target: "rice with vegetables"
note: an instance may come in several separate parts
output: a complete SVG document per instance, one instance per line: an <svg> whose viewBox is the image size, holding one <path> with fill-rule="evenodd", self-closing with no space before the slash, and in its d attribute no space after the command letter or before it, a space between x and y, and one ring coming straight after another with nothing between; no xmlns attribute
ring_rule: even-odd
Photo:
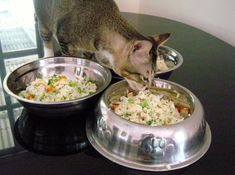
<svg viewBox="0 0 235 175"><path fill-rule="evenodd" d="M47 78L38 78L32 82L30 84L25 90L21 91L18 95L24 98L35 101L46 102L56 102L68 100L71 100L83 97L96 92L97 87L95 83L94 83L87 77L79 77L75 79L71 80L69 79L64 75L54 75Z"/></svg>
<svg viewBox="0 0 235 175"><path fill-rule="evenodd" d="M133 92L129 92L125 95L114 101L111 100L111 104L110 105L112 110L123 118L132 122L152 126L158 126L174 124L184 120L185 118L189 116L191 112L189 105L183 105L178 102L175 102L164 93L154 93L150 90L139 91L135 96Z"/></svg>

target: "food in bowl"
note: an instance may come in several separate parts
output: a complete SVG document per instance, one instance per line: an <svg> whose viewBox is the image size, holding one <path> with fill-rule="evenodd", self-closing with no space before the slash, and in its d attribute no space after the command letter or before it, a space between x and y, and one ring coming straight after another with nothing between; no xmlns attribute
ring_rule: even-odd
<svg viewBox="0 0 235 175"><path fill-rule="evenodd" d="M182 121L186 118L190 116L191 112L190 105L186 97L176 91L173 91L161 89L154 88L140 91L136 93L128 91L125 95L115 97L115 95L111 100L110 107L114 112L123 118L132 122L152 126L158 126L174 124Z"/></svg>
<svg viewBox="0 0 235 175"><path fill-rule="evenodd" d="M106 91L103 94L96 109L95 118L89 117L86 123L86 135L92 146L100 153L108 159L118 164L131 168L147 171L166 171L173 170L185 167L197 161L205 154L209 147L211 142L211 133L210 128L205 119L205 115L203 107L198 98L188 89L176 83L154 77L152 87L148 88L153 93L157 95L162 94L169 98L177 105L181 105L185 107L189 103L190 115L182 121L176 124L152 127L147 125L139 124L123 119L110 108L110 103L113 101L118 101L121 96L126 96L131 90L126 81L120 81L108 87Z"/></svg>
<svg viewBox="0 0 235 175"><path fill-rule="evenodd" d="M159 47L159 53L157 61L157 67L156 65L157 70L155 76L156 78L167 79L171 76L172 73L180 67L183 63L183 58L181 54L177 51L170 47L162 45L162 46Z"/></svg>
<svg viewBox="0 0 235 175"><path fill-rule="evenodd" d="M25 108L27 112L37 117L56 118L62 118L69 117L75 115L84 115L86 110L93 110L100 97L102 93L108 86L111 81L111 74L109 70L96 63L91 60L73 57L53 57L41 59L25 64L6 75L4 79L3 86L7 94L14 98ZM88 77L90 81L96 84L97 88L95 92L80 98L78 98L71 100L67 100L52 102L46 102L29 100L20 96L19 97L19 92L26 89L26 87L30 85L30 83L38 78L48 77L54 75L66 75L71 81L79 77Z"/></svg>
<svg viewBox="0 0 235 175"><path fill-rule="evenodd" d="M44 78L37 78L28 85L25 90L21 91L18 95L29 100L44 102L57 102L62 101L71 100L83 97L96 92L97 88L97 85L93 82L86 76L82 77L82 76L74 78L75 79L69 79L66 75L60 74L62 75L56 75L57 74Z"/></svg>
<svg viewBox="0 0 235 175"><path fill-rule="evenodd" d="M173 61L165 60L162 55L160 55L157 60L157 64L156 62L157 66L156 65L157 69L157 72L161 72L166 71L169 69L174 67L175 65Z"/></svg>

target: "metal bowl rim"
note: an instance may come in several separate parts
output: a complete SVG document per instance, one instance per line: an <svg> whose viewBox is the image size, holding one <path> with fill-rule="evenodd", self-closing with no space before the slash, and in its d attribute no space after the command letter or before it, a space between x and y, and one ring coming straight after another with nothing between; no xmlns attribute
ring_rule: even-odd
<svg viewBox="0 0 235 175"><path fill-rule="evenodd" d="M192 103L195 105L193 106L197 105L197 107L195 107L193 113L188 117L184 120L177 123L172 124L168 125L154 126L150 126L142 124L129 121L123 118L110 109L110 107L105 103L105 99L104 99L107 94L107 93L109 90L110 89L118 84L120 84L126 82L126 80L122 80L115 83L109 86L102 95L101 98L100 102L102 102L105 106L107 110L109 110L114 118L118 120L133 126L149 129L150 128L154 129L159 128L159 129L164 128L171 128L175 126L179 126L182 125L191 119L195 117L197 113L201 113L204 118L204 109L200 101L191 91L186 88L182 86L177 83L166 80L156 78L155 77L153 81L159 81L159 80L166 83L171 84L183 90L192 98Z"/></svg>
<svg viewBox="0 0 235 175"><path fill-rule="evenodd" d="M94 93L91 94L83 97L71 100L62 101L58 102L44 102L34 101L23 98L19 96L14 93L8 88L7 83L9 76L11 75L20 68L21 68L30 64L31 64L49 59L68 58L66 57L48 57L50 58L45 58L37 60L32 61L25 64L17 68L11 72L6 75L3 82L3 87L6 92L11 96L22 102L38 105L61 105L73 103L87 99L92 97L103 91L104 89L108 87L109 83L111 82L111 78L112 78L110 70L95 62L91 60L86 59L77 57L67 57L81 60L89 62L91 62L97 66L100 67L106 71L108 75L107 74L108 79L105 82L101 87L101 88Z"/></svg>
<svg viewBox="0 0 235 175"><path fill-rule="evenodd" d="M163 74L168 73L175 70L180 67L183 63L183 57L179 52L172 48L168 46L164 45L163 45L158 48L160 49L161 47L166 49L169 50L170 50L176 53L178 57L177 64L174 66L164 71L158 71L157 70L156 75L160 75Z"/></svg>

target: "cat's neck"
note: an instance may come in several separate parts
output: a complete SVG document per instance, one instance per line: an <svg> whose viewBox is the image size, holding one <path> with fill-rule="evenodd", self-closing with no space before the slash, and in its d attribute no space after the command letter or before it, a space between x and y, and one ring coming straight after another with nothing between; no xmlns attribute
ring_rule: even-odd
<svg viewBox="0 0 235 175"><path fill-rule="evenodd" d="M131 48L131 44L133 41L127 39L118 33L113 31L104 31L100 39L96 40L94 43L97 50L96 52L96 56L100 62L101 62L108 67L112 68L112 65L117 65L121 64L122 60L120 59L113 59L115 58L119 58L121 57L126 58Z"/></svg>
<svg viewBox="0 0 235 175"><path fill-rule="evenodd" d="M124 49L125 50L128 45L133 41L131 40L129 40L124 37L120 34L116 32L112 31L106 31L102 38L98 44L98 50L107 50L113 53L114 52L120 52Z"/></svg>

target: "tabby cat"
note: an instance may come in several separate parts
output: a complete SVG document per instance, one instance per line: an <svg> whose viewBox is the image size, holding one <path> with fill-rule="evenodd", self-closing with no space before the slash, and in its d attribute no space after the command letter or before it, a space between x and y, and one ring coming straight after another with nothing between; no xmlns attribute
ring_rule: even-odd
<svg viewBox="0 0 235 175"><path fill-rule="evenodd" d="M40 35L43 40L45 57L53 56L52 37L56 39L60 45L62 54L66 56L76 56L78 50L90 53L94 53L97 61L110 68L116 73L127 80L132 89L139 90L145 87L148 82L150 82L156 69L157 49L160 44L167 40L170 34L164 34L156 36L150 37L143 36L122 17L117 6L113 0L34 0L34 6L38 20Z"/></svg>

